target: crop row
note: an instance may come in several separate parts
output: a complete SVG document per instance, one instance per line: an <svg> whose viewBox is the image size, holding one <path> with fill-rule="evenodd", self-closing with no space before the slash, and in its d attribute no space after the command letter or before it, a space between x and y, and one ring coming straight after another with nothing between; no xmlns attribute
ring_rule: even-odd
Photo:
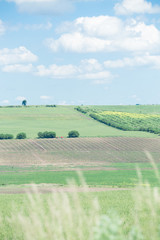
<svg viewBox="0 0 160 240"><path fill-rule="evenodd" d="M119 112L104 111L104 112L91 113L90 116L91 117L94 119L107 125L110 126L126 131L144 131L152 133L159 134L160 132L160 115L142 114L131 113Z"/></svg>
<svg viewBox="0 0 160 240"><path fill-rule="evenodd" d="M21 140L13 141L0 141L0 152L8 152L35 151L41 151L45 152L46 151L86 151L91 152L95 150L96 151L125 151L144 151L144 150L152 152L160 152L160 140L158 139L154 139L132 138L80 138L78 139L48 139L40 140L42 139L29 140L19 141Z"/></svg>

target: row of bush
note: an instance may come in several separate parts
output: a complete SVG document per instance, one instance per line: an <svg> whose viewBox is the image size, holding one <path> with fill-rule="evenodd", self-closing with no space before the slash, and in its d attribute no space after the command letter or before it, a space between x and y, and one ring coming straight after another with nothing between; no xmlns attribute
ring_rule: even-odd
<svg viewBox="0 0 160 240"><path fill-rule="evenodd" d="M56 133L51 131L50 132L46 131L44 132L39 132L38 134L38 138L56 138ZM75 138L80 136L78 135L80 135L78 131L74 130L70 131L68 134L68 138Z"/></svg>
<svg viewBox="0 0 160 240"><path fill-rule="evenodd" d="M151 119L144 119L124 118L119 118L117 115L116 117L110 116L109 115L104 117L93 113L89 115L89 116L98 121L109 126L114 127L121 130L128 131L143 131L152 133L156 134L160 134L160 126L159 128L160 119L158 119L158 122L155 118Z"/></svg>
<svg viewBox="0 0 160 240"><path fill-rule="evenodd" d="M38 134L38 138L56 138L56 133L51 131L50 132L46 131L44 132L39 132Z"/></svg>
<svg viewBox="0 0 160 240"><path fill-rule="evenodd" d="M56 138L56 133L52 131L46 131L44 132L39 132L38 134L38 138ZM73 130L68 133L68 138L74 138L79 137L79 132L75 130ZM11 134L0 134L0 140L13 139L14 139L14 136ZM26 139L27 135L26 137L26 133L22 132L20 133L18 133L16 137L16 139Z"/></svg>
<svg viewBox="0 0 160 240"><path fill-rule="evenodd" d="M46 107L58 107L55 105L46 105Z"/></svg>
<svg viewBox="0 0 160 240"><path fill-rule="evenodd" d="M29 108L32 107L30 108L35 107L37 108L38 107L45 107L43 106L48 107L57 107L57 105L53 104L55 105L26 105L25 107ZM21 108L24 106L20 105L10 105L6 106L0 106L0 108Z"/></svg>
<svg viewBox="0 0 160 240"><path fill-rule="evenodd" d="M74 109L80 112L85 114L89 112L90 110L86 108L84 109L79 106Z"/></svg>
<svg viewBox="0 0 160 240"><path fill-rule="evenodd" d="M14 139L14 136L11 134L0 134L0 140L7 139ZM25 139L26 138L26 134L24 133L18 133L16 137L16 139Z"/></svg>

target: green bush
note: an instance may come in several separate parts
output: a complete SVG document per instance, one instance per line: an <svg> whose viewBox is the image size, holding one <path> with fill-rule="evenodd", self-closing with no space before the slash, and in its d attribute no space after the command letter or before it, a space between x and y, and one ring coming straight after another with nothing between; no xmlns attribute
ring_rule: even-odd
<svg viewBox="0 0 160 240"><path fill-rule="evenodd" d="M56 107L56 105L46 105L46 107Z"/></svg>
<svg viewBox="0 0 160 240"><path fill-rule="evenodd" d="M26 133L22 132L23 133L18 133L16 137L16 139L26 139Z"/></svg>
<svg viewBox="0 0 160 240"><path fill-rule="evenodd" d="M13 139L15 137L11 134L5 134L4 137L5 135L5 139Z"/></svg>
<svg viewBox="0 0 160 240"><path fill-rule="evenodd" d="M42 132L38 132L38 138L44 138L44 134Z"/></svg>
<svg viewBox="0 0 160 240"><path fill-rule="evenodd" d="M7 139L13 139L15 137L11 134L0 134L0 140Z"/></svg>
<svg viewBox="0 0 160 240"><path fill-rule="evenodd" d="M4 134L0 134L0 140L4 139Z"/></svg>
<svg viewBox="0 0 160 240"><path fill-rule="evenodd" d="M69 138L75 138L80 136L78 135L80 135L78 131L74 130L73 130L69 132L68 135Z"/></svg>
<svg viewBox="0 0 160 240"><path fill-rule="evenodd" d="M44 132L39 132L38 134L38 138L55 138L56 137L56 133L51 131L50 132L46 131Z"/></svg>
<svg viewBox="0 0 160 240"><path fill-rule="evenodd" d="M89 109L87 108L84 109L79 106L75 108L74 109L80 112L85 114L89 112Z"/></svg>

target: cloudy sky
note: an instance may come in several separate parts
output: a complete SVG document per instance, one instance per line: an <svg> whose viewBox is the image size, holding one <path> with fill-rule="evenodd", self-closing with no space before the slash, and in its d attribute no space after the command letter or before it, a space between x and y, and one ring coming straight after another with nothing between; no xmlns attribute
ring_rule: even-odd
<svg viewBox="0 0 160 240"><path fill-rule="evenodd" d="M0 105L5 105L20 104L25 97L29 104L73 104L77 105L86 104L160 104L160 0L0 0L0 85L1 89L0 100Z"/></svg>

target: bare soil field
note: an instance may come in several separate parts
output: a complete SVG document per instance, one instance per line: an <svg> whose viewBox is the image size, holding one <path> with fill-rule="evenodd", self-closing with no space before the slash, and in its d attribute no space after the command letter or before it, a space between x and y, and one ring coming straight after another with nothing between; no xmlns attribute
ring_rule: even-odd
<svg viewBox="0 0 160 240"><path fill-rule="evenodd" d="M37 185L29 184L24 184L26 185L13 186L1 187L0 190L0 194L23 194L30 193L41 194L59 192L96 192L115 191L127 191L132 189L126 188L120 188L114 187L116 188L110 187L88 187L62 186L54 184L41 184Z"/></svg>
<svg viewBox="0 0 160 240"><path fill-rule="evenodd" d="M148 158L146 156L145 151L150 152L156 162L160 162L160 138L153 139L145 138L135 138L113 137L107 138L78 138L72 139L66 138L60 139L56 139L14 140L0 140L0 166L29 166L33 165L38 166L45 166L50 165L54 166L57 170L62 168L68 170L80 168L85 167L87 168L100 169L101 167L106 168L110 163L117 162L148 162Z"/></svg>

